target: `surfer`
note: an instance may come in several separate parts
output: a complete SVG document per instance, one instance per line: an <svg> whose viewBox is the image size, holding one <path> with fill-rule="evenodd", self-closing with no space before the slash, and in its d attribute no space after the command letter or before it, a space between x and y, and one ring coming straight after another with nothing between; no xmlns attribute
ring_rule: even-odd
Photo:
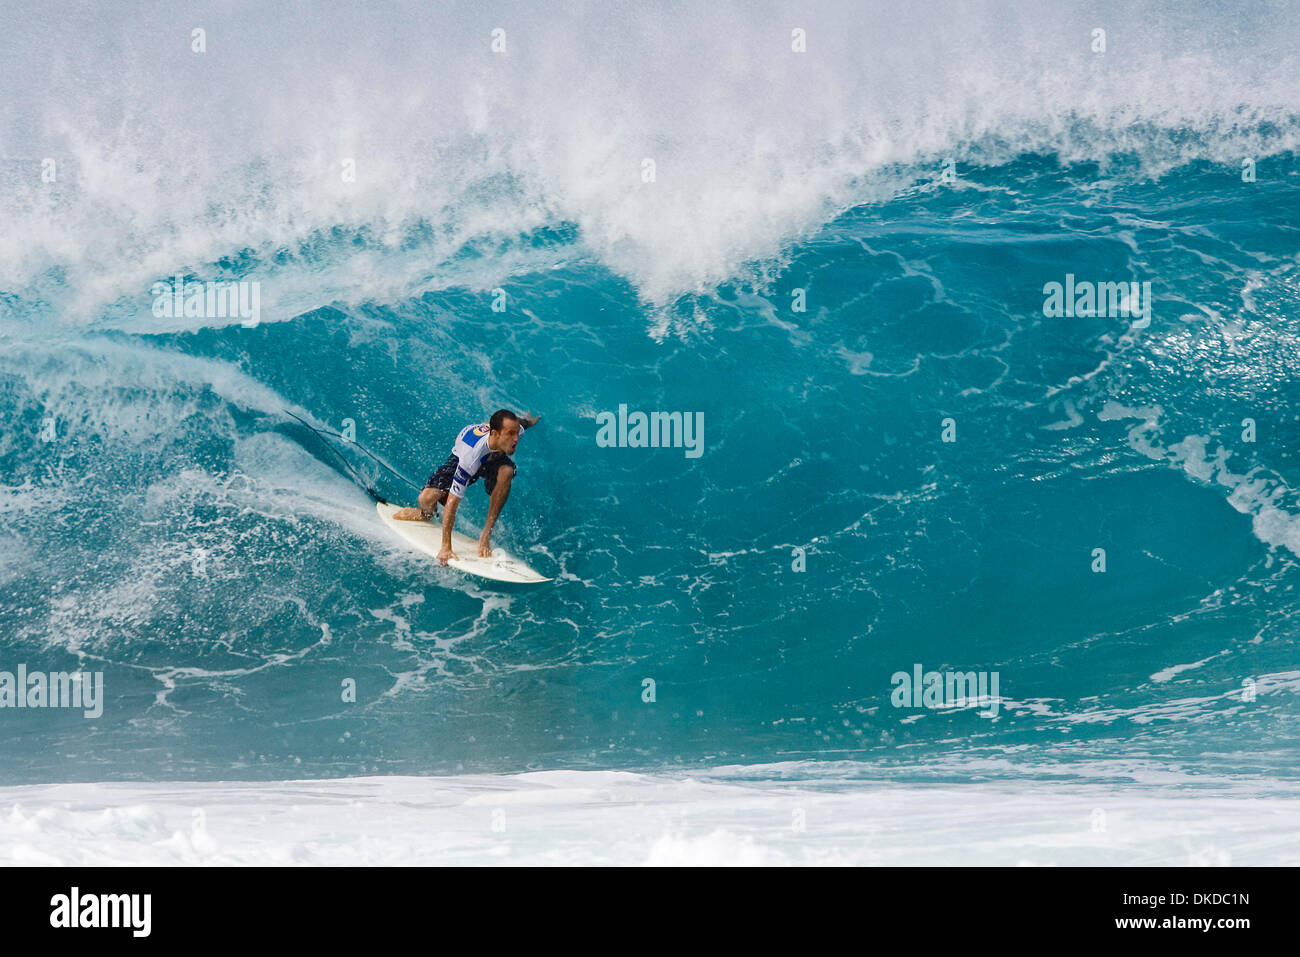
<svg viewBox="0 0 1300 957"><path fill-rule="evenodd" d="M459 503L469 485L482 478L490 498L488 514L480 537L478 549L480 557L491 557L490 536L499 514L507 499L516 467L510 456L515 450L523 430L536 424L540 416L520 416L509 410L499 408L491 417L488 423L467 425L458 435L449 458L428 479L418 498L418 506L405 508L393 513L393 519L412 521L431 521L439 503L445 503L442 527L442 546L437 558L445 566L449 560L458 558L452 550L452 533Z"/></svg>

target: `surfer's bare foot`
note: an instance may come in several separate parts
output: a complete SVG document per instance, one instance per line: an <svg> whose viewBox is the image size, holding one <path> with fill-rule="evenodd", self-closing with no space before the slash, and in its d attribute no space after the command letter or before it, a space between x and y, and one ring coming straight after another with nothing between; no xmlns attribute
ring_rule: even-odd
<svg viewBox="0 0 1300 957"><path fill-rule="evenodd" d="M492 553L492 550L489 544L480 542L478 548L479 557L486 558L491 557Z"/></svg>
<svg viewBox="0 0 1300 957"><path fill-rule="evenodd" d="M394 512L392 517L397 520L414 521L431 521L435 515L438 506L445 498L447 492L431 487L427 487L420 491L417 506L404 508Z"/></svg>
<svg viewBox="0 0 1300 957"><path fill-rule="evenodd" d="M458 560L458 558L452 550L444 548L439 551L437 558L440 564L445 565L447 564L449 560Z"/></svg>

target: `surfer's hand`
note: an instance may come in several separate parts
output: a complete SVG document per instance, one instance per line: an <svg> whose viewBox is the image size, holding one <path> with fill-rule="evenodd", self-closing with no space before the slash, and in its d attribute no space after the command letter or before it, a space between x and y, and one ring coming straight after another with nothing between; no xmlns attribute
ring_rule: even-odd
<svg viewBox="0 0 1300 957"><path fill-rule="evenodd" d="M533 416L525 414L520 418L521 426L525 429L530 428L538 423L541 416Z"/></svg>
<svg viewBox="0 0 1300 957"><path fill-rule="evenodd" d="M459 559L450 548L444 548L439 551L437 558L440 564L445 565L452 559Z"/></svg>
<svg viewBox="0 0 1300 957"><path fill-rule="evenodd" d="M478 548L479 557L486 558L491 557L492 551L489 542L480 541Z"/></svg>

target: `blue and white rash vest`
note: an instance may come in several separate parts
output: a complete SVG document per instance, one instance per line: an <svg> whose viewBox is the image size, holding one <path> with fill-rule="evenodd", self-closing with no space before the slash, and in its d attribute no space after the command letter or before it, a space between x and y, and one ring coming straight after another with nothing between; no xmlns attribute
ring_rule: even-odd
<svg viewBox="0 0 1300 957"><path fill-rule="evenodd" d="M487 423L466 426L459 434L453 446L452 453L458 460L449 494L463 499L468 485L477 474L483 462L490 453L488 438L490 428Z"/></svg>

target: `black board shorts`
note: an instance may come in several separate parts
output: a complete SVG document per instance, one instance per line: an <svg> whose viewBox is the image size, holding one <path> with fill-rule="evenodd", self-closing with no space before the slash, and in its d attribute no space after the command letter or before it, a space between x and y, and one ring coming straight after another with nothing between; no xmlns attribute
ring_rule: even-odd
<svg viewBox="0 0 1300 957"><path fill-rule="evenodd" d="M484 460L477 474L471 478L467 484L467 489L481 478L484 480L486 492L491 496L497 481L499 468L508 465L515 469L515 464L510 457L502 452L492 452ZM450 491L459 461L458 456L451 454L443 465L439 466L428 478L424 487Z"/></svg>

